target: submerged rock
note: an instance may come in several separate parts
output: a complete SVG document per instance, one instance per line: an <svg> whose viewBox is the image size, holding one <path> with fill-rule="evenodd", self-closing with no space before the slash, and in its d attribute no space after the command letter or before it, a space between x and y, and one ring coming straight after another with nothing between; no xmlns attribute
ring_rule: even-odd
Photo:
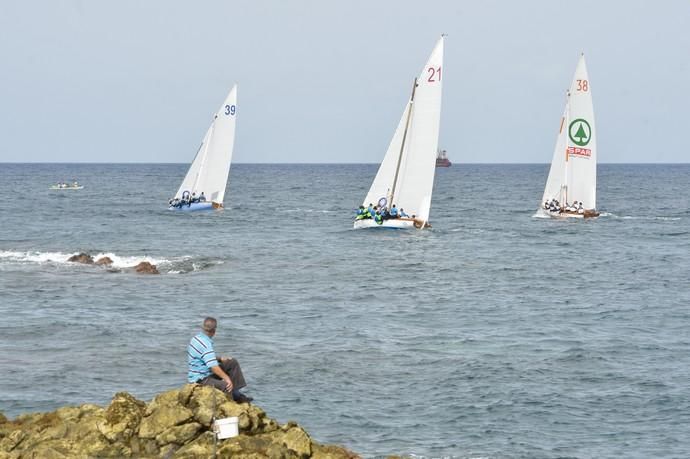
<svg viewBox="0 0 690 459"><path fill-rule="evenodd" d="M358 455L340 446L319 444L311 439L305 430L292 421L282 426L267 416L261 408L250 404L237 404L226 394L212 387L189 384L179 389L160 394L147 404L124 392L116 393L109 406L104 408L88 404L77 407L63 407L54 412L23 415L14 420L7 420L0 412L0 458L120 457L125 458L153 457L206 459L213 456L215 450L217 458L274 458L357 459ZM212 418L239 417L239 433L237 437L216 441L212 429Z"/></svg>
<svg viewBox="0 0 690 459"><path fill-rule="evenodd" d="M111 266L113 264L113 260L109 257L105 256L96 260L95 263L97 265L107 266Z"/></svg>
<svg viewBox="0 0 690 459"><path fill-rule="evenodd" d="M87 264L93 264L94 262L93 257L85 253L80 253L70 257L67 261L70 262L80 263Z"/></svg>
<svg viewBox="0 0 690 459"><path fill-rule="evenodd" d="M159 274L159 271L158 271L156 266L148 262L144 261L141 262L135 266L135 270L137 273L152 274Z"/></svg>

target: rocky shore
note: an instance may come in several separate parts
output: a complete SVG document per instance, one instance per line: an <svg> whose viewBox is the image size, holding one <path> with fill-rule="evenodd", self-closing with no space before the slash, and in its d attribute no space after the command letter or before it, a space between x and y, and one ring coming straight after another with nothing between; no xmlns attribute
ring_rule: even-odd
<svg viewBox="0 0 690 459"><path fill-rule="evenodd" d="M222 391L206 386L189 384L178 389L159 394L148 404L124 392L117 393L106 408L91 404L60 408L53 412L21 415L10 421L0 412L0 459L40 458L45 459L80 458L169 458L192 459L225 458L251 459L270 458L283 459L304 458L327 459L352 459L360 457L342 447L317 443L295 422L280 425L256 405L236 403ZM239 417L239 436L217 441L211 427L213 418Z"/></svg>

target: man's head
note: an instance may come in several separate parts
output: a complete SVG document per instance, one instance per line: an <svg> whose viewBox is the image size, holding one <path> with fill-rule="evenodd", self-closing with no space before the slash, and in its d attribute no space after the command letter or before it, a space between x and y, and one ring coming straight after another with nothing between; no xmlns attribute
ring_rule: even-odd
<svg viewBox="0 0 690 459"><path fill-rule="evenodd" d="M203 322L202 329L208 336L212 337L215 333L217 325L217 321L215 318L211 317L206 317Z"/></svg>

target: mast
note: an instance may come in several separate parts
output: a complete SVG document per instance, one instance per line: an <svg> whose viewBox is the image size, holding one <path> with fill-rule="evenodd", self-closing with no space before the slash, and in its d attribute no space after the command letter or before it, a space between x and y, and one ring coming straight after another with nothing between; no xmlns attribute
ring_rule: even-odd
<svg viewBox="0 0 690 459"><path fill-rule="evenodd" d="M568 142L569 134L570 106L570 90L567 93L567 107L565 117L565 122L563 127L569 131L566 132L565 153L564 181L563 190L564 188L562 207L565 208L568 201L568 187L569 163Z"/></svg>
<svg viewBox="0 0 690 459"><path fill-rule="evenodd" d="M392 186L391 191L389 196L390 198L387 204L389 208L392 208L394 196L397 185L397 181L403 153L404 151L407 134L410 124L414 100L415 92L417 85L417 78L415 78L413 85L412 93L411 98L408 105L408 112L404 131L399 154Z"/></svg>

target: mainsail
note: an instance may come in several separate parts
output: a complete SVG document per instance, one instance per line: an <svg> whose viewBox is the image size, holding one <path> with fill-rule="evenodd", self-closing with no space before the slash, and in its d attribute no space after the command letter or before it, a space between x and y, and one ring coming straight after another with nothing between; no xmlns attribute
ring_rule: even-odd
<svg viewBox="0 0 690 459"><path fill-rule="evenodd" d="M596 209L596 166L597 162L596 133L590 84L583 54L579 60L572 83L570 87L550 170L543 196L542 203L556 198L562 205L576 201L583 202L583 209Z"/></svg>
<svg viewBox="0 0 690 459"><path fill-rule="evenodd" d="M237 84L232 89L216 114L182 183L174 198L181 199L185 192L199 196L203 192L207 200L222 205L224 197L232 155L235 133L237 106Z"/></svg>
<svg viewBox="0 0 690 459"><path fill-rule="evenodd" d="M444 36L437 43L420 75L416 80L412 95L404 110L388 149L369 191L362 204L366 207L370 203L376 204L384 197L389 208L394 204L399 208L403 208L410 215L415 214L417 219L427 222L429 216L435 169L435 164L438 142L441 107Z"/></svg>

